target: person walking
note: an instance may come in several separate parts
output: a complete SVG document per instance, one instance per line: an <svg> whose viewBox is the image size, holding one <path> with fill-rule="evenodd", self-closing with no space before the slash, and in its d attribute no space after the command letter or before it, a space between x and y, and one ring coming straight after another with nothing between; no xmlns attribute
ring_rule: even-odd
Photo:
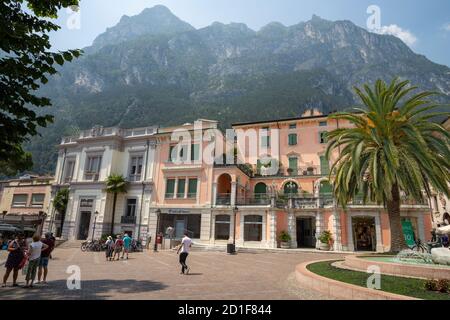
<svg viewBox="0 0 450 320"><path fill-rule="evenodd" d="M114 250L114 242L111 236L108 236L107 239L106 244L105 242L106 248L106 252L105 250L106 256L106 260L111 262L113 254Z"/></svg>
<svg viewBox="0 0 450 320"><path fill-rule="evenodd" d="M51 233L46 233L45 235L45 239L42 240L42 243L47 244L48 248L44 250L42 250L39 264L38 275L38 283L46 284L47 282L46 281L48 273L48 265L50 257L51 254L54 249L55 245L55 241L54 241ZM41 277L43 280L41 283Z"/></svg>
<svg viewBox="0 0 450 320"><path fill-rule="evenodd" d="M123 249L122 258L123 260L126 253L126 258L128 261L129 252L131 248L132 238L127 235L129 234L125 234L123 240Z"/></svg>
<svg viewBox="0 0 450 320"><path fill-rule="evenodd" d="M179 247L178 246L177 254L179 254L179 262L181 265L181 274L189 274L190 269L187 265L186 262L190 249L192 245L192 240L188 237L187 233L185 233L183 238Z"/></svg>
<svg viewBox="0 0 450 320"><path fill-rule="evenodd" d="M50 247L39 240L41 240L40 235L36 234L32 238L32 242L29 246L28 251L28 267L26 275L26 283L25 288L29 288L33 287L33 284L36 276L36 272L39 265L41 256L42 250L46 250Z"/></svg>
<svg viewBox="0 0 450 320"><path fill-rule="evenodd" d="M118 235L116 240L114 244L114 255L112 260L115 260L116 254L117 256L117 260L120 260L120 253L122 252L123 248L123 243L122 236L120 235Z"/></svg>
<svg viewBox="0 0 450 320"><path fill-rule="evenodd" d="M6 283L12 270L13 272L13 287L18 287L17 283L18 273L21 267L22 262L25 256L24 255L25 244L21 235L16 235L14 240L10 241L8 245L7 249L9 253L5 265L6 271L3 278L3 282L2 287L6 287Z"/></svg>

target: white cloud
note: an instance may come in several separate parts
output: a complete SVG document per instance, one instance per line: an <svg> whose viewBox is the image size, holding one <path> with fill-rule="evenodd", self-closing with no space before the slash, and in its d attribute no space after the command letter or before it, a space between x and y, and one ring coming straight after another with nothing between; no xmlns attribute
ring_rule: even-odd
<svg viewBox="0 0 450 320"><path fill-rule="evenodd" d="M388 26L382 26L378 33L382 34L386 34L395 36L402 40L403 42L409 46L413 46L417 41L417 37L408 30L405 30L395 24L392 24Z"/></svg>
<svg viewBox="0 0 450 320"><path fill-rule="evenodd" d="M443 28L445 28L443 29L450 32L450 22L445 24L444 24Z"/></svg>

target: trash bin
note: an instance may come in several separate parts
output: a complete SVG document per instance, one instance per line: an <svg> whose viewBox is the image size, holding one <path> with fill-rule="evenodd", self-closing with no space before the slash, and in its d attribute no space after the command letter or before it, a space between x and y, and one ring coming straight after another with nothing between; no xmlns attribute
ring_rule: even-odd
<svg viewBox="0 0 450 320"><path fill-rule="evenodd" d="M235 252L235 245L233 244L227 244L227 253L230 254L234 254Z"/></svg>

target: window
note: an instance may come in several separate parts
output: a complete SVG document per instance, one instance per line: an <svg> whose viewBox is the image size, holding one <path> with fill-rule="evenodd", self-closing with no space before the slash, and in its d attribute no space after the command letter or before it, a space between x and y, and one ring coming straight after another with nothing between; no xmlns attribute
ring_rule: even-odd
<svg viewBox="0 0 450 320"><path fill-rule="evenodd" d="M297 127L298 126L294 123L295 124L290 124L289 127L289 129L296 129Z"/></svg>
<svg viewBox="0 0 450 320"><path fill-rule="evenodd" d="M185 194L185 187L186 179L183 178L178 180L177 193L177 198L184 198Z"/></svg>
<svg viewBox="0 0 450 320"><path fill-rule="evenodd" d="M215 239L218 240L228 240L230 237L230 216L228 215L217 215L215 219Z"/></svg>
<svg viewBox="0 0 450 320"><path fill-rule="evenodd" d="M136 216L136 209L137 199L127 199L126 209L126 213L125 213L127 217L132 217Z"/></svg>
<svg viewBox="0 0 450 320"><path fill-rule="evenodd" d="M288 172L293 175L297 175L298 173L298 158L296 157L289 157L289 167Z"/></svg>
<svg viewBox="0 0 450 320"><path fill-rule="evenodd" d="M264 127L263 129L262 127L261 138L261 147L266 148L270 146L270 140L269 131L269 127Z"/></svg>
<svg viewBox="0 0 450 320"><path fill-rule="evenodd" d="M175 179L167 179L166 184L166 189L165 198L172 198L174 197L175 183Z"/></svg>
<svg viewBox="0 0 450 320"><path fill-rule="evenodd" d="M196 161L200 160L199 154L200 148L199 149L200 145L198 144L192 144L191 147L191 161Z"/></svg>
<svg viewBox="0 0 450 320"><path fill-rule="evenodd" d="M244 241L262 241L262 231L263 217L258 215L249 215L244 217Z"/></svg>
<svg viewBox="0 0 450 320"><path fill-rule="evenodd" d="M319 132L319 140L321 144L324 144L328 142L327 133L327 131L322 131L324 132Z"/></svg>
<svg viewBox="0 0 450 320"><path fill-rule="evenodd" d="M297 134L289 134L288 137L288 142L290 146L297 145Z"/></svg>
<svg viewBox="0 0 450 320"><path fill-rule="evenodd" d="M327 125L327 121L321 121L320 123L319 121L319 126L322 127L328 126Z"/></svg>
<svg viewBox="0 0 450 320"><path fill-rule="evenodd" d="M67 183L71 182L73 178L74 171L75 165L75 160L71 159L72 160L67 160L67 162L64 175L64 182Z"/></svg>
<svg viewBox="0 0 450 320"><path fill-rule="evenodd" d="M131 156L130 167L129 172L130 170L129 179L131 181L140 181L141 179L142 168L143 162L143 156L133 156L132 158Z"/></svg>
<svg viewBox="0 0 450 320"><path fill-rule="evenodd" d="M32 194L31 201L31 206L34 207L42 208L44 204L45 194Z"/></svg>
<svg viewBox="0 0 450 320"><path fill-rule="evenodd" d="M13 201L12 206L15 207L26 207L27 205L28 195L26 194L15 194L13 197Z"/></svg>
<svg viewBox="0 0 450 320"><path fill-rule="evenodd" d="M99 175L101 164L102 157L100 156L88 156L86 164L85 175L85 179L88 180L92 180L96 181L99 179Z"/></svg>
<svg viewBox="0 0 450 320"><path fill-rule="evenodd" d="M320 156L321 176L322 175L329 175L330 172L329 163L326 157L324 156Z"/></svg>
<svg viewBox="0 0 450 320"><path fill-rule="evenodd" d="M188 198L196 198L197 194L197 188L198 180L195 178L191 178L193 179L189 179L188 186Z"/></svg>

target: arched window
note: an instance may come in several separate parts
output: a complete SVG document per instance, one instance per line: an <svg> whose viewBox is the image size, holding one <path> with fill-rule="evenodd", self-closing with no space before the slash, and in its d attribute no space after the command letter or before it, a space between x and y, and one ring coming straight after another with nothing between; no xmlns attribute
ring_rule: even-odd
<svg viewBox="0 0 450 320"><path fill-rule="evenodd" d="M267 192L267 185L265 183L259 182L261 183L256 184L254 190L255 195L258 194L266 194Z"/></svg>
<svg viewBox="0 0 450 320"><path fill-rule="evenodd" d="M259 215L248 215L244 217L244 241L262 241L262 233L263 217Z"/></svg>
<svg viewBox="0 0 450 320"><path fill-rule="evenodd" d="M230 237L230 216L228 215L217 215L215 218L215 239L218 240L228 240Z"/></svg>
<svg viewBox="0 0 450 320"><path fill-rule="evenodd" d="M284 193L287 194L298 194L298 184L292 181L288 181L284 186Z"/></svg>
<svg viewBox="0 0 450 320"><path fill-rule="evenodd" d="M219 205L230 205L231 201L231 185L232 179L230 175L228 174L223 174L218 178L217 187L217 196L216 203Z"/></svg>

